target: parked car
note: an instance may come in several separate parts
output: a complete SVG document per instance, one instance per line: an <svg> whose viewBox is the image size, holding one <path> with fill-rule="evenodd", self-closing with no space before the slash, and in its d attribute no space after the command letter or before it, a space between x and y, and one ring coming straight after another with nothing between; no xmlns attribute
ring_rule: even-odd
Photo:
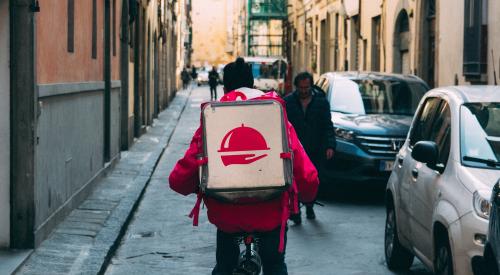
<svg viewBox="0 0 500 275"><path fill-rule="evenodd" d="M482 259L477 259L472 262L475 275L498 275L500 268L500 178L497 183L494 185L490 202L491 202L491 206L489 224L488 235L484 251L484 255Z"/></svg>
<svg viewBox="0 0 500 275"><path fill-rule="evenodd" d="M321 176L327 184L322 184L322 189L332 189L333 185L340 182L352 182L357 181L386 183L394 164L394 157L404 142L409 129L412 118L421 98L429 89L426 83L416 76L395 74L387 74L371 72L362 73L356 72L323 73L315 85L324 92L331 107L331 114L335 129L337 144L334 160L327 163Z"/></svg>
<svg viewBox="0 0 500 275"><path fill-rule="evenodd" d="M500 86L466 86L438 88L428 92L421 101L405 143L396 156L396 164L387 183L386 196L385 255L387 265L391 270L409 269L415 255L431 270L438 274L472 274L471 262L483 254L489 220L491 190L500 176Z"/></svg>
<svg viewBox="0 0 500 275"><path fill-rule="evenodd" d="M196 81L197 81L197 85L199 86L203 85L207 85L208 83L208 74L209 74L208 70L204 69L203 69L198 72L198 73Z"/></svg>

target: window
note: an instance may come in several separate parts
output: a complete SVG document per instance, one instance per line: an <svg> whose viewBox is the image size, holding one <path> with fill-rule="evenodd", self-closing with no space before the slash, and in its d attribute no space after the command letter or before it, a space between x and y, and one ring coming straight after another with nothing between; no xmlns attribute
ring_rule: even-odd
<svg viewBox="0 0 500 275"><path fill-rule="evenodd" d="M329 95L331 110L338 112L356 114L388 114L413 116L420 100L428 89L426 86L419 82L403 81L396 79L387 80L379 79L366 78L364 79L343 79L335 80L331 95Z"/></svg>
<svg viewBox="0 0 500 275"><path fill-rule="evenodd" d="M323 83L325 82L325 78L320 78L316 83L315 85L321 88L322 88Z"/></svg>
<svg viewBox="0 0 500 275"><path fill-rule="evenodd" d="M464 5L465 5L464 16L464 37L463 60L463 73L468 81L479 82L485 82L485 79L481 79L481 75L485 75L487 70L487 8L487 0L465 0Z"/></svg>
<svg viewBox="0 0 500 275"><path fill-rule="evenodd" d="M112 27L112 37L113 35L112 42L112 50L113 56L116 56L116 40L117 35L116 30L116 0L113 0L112 3L112 17L111 21Z"/></svg>
<svg viewBox="0 0 500 275"><path fill-rule="evenodd" d="M328 79L325 78L325 80L323 84L322 82L322 86L320 86L322 90L326 93L327 97L329 94L329 88L330 84L328 80Z"/></svg>
<svg viewBox="0 0 500 275"><path fill-rule="evenodd" d="M432 128L432 124L436 115L440 103L440 99L436 98L428 98L425 102L418 115L414 120L411 132L410 139L410 145L412 146L419 141L428 139L430 132Z"/></svg>
<svg viewBox="0 0 500 275"><path fill-rule="evenodd" d="M67 40L67 48L68 52L74 52L74 10L75 12L74 4L74 0L68 0L67 3L67 18L68 22L67 29L68 27Z"/></svg>
<svg viewBox="0 0 500 275"><path fill-rule="evenodd" d="M410 145L413 146L416 142L424 140L435 142L438 148L439 156L437 167L444 169L446 165L449 156L450 148L451 115L451 113L447 102L438 98L428 98L425 103L414 123L410 137Z"/></svg>
<svg viewBox="0 0 500 275"><path fill-rule="evenodd" d="M441 103L431 130L429 134L429 140L435 142L438 147L439 151L439 160L436 166L440 166L442 168L446 167L447 162L450 150L450 141L451 119L451 115L448 103L446 101L442 101Z"/></svg>
<svg viewBox="0 0 500 275"><path fill-rule="evenodd" d="M500 169L500 165L497 164L500 162L500 102L481 102L479 103L467 103L460 107L460 138L462 163L467 166L491 169Z"/></svg>
<svg viewBox="0 0 500 275"><path fill-rule="evenodd" d="M98 0L93 0L92 5L92 41L91 39L92 46L91 44L92 50L92 58L95 59L97 58L97 5L96 1Z"/></svg>
<svg viewBox="0 0 500 275"><path fill-rule="evenodd" d="M381 38L380 34L381 28L381 16L377 16L372 18L372 34L371 55L371 70L376 71L380 71L380 58L381 44L380 46Z"/></svg>

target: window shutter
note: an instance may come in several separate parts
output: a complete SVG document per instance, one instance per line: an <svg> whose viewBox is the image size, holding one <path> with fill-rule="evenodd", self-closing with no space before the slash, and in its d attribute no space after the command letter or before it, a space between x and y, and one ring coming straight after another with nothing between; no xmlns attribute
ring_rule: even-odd
<svg viewBox="0 0 500 275"><path fill-rule="evenodd" d="M463 61L463 74L467 77L477 77L481 75L481 73L485 73L486 64L486 60L482 60L482 48L486 48L482 45L485 41L484 36L486 35L485 28L482 28L482 0L465 0L464 19L464 38Z"/></svg>

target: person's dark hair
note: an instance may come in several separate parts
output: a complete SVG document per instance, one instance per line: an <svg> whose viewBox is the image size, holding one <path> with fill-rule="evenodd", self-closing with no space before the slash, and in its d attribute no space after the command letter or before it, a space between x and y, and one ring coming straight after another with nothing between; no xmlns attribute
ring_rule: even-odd
<svg viewBox="0 0 500 275"><path fill-rule="evenodd" d="M242 87L253 88L254 84L254 79L250 65L246 63L244 59L239 56L235 61L228 64L224 67L223 72L224 72L223 77L223 83L225 88L227 92L229 92Z"/></svg>
<svg viewBox="0 0 500 275"><path fill-rule="evenodd" d="M314 83L312 74L311 74L308 72L304 71L296 75L296 77L294 79L294 86L298 86L299 81L306 80L304 79L308 79L310 80L310 84L313 85Z"/></svg>

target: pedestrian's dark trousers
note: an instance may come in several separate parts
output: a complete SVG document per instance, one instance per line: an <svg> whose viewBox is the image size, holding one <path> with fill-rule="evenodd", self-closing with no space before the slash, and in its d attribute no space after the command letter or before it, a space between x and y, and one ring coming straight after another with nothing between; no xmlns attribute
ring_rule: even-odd
<svg viewBox="0 0 500 275"><path fill-rule="evenodd" d="M216 100L217 100L217 86L215 85L210 85L210 89L211 99Z"/></svg>
<svg viewBox="0 0 500 275"><path fill-rule="evenodd" d="M276 229L268 232L262 232L255 235L259 238L259 247L258 254L260 255L262 262L264 275L286 275L288 274L285 262L285 252L281 253L278 251L280 239L280 226ZM217 229L216 267L212 270L212 275L231 275L237 265L240 252L237 240L241 233L226 233ZM285 234L285 251L286 249L286 229Z"/></svg>

